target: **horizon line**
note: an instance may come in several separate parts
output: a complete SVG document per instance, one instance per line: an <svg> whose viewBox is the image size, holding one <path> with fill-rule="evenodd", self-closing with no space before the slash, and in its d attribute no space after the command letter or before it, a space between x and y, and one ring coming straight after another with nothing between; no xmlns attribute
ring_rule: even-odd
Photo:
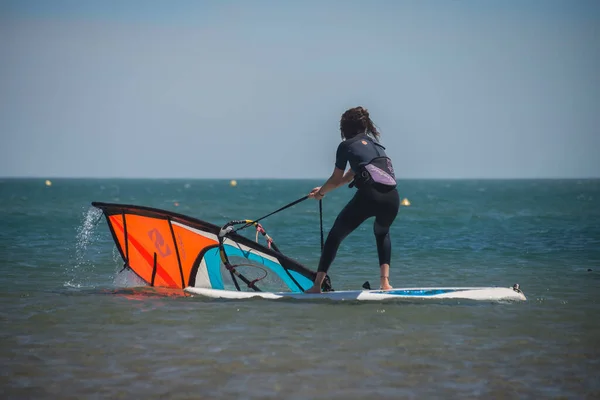
<svg viewBox="0 0 600 400"><path fill-rule="evenodd" d="M219 180L223 181L232 180L238 181L249 180L325 180L329 177L291 177L287 178L277 177L174 177L134 177L94 176L43 176L0 176L1 179L48 180L52 179L67 180L210 180L215 181ZM595 180L600 179L600 176L566 176L562 177L558 176L538 177L509 177L487 177L483 176L481 177L397 177L397 181L420 180Z"/></svg>

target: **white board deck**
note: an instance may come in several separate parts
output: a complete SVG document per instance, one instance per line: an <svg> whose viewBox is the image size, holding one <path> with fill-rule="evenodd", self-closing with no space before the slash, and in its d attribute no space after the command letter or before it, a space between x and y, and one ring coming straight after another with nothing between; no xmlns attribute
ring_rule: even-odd
<svg viewBox="0 0 600 400"><path fill-rule="evenodd" d="M315 300L319 299L338 300L344 300L377 301L395 299L458 299L492 301L506 300L519 301L525 301L527 297L521 292L508 287L457 287L435 288L396 288L389 290L356 290L327 292L319 294L310 294L286 292L245 292L204 288L188 287L184 289L187 293L211 298L232 299L248 299L253 298Z"/></svg>

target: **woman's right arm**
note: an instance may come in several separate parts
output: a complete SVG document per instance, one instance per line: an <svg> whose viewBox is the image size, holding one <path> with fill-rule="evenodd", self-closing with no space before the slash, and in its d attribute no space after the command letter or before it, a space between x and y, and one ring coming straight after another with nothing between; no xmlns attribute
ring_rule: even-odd
<svg viewBox="0 0 600 400"><path fill-rule="evenodd" d="M350 183L353 179L355 175L351 168L344 174L343 179L339 186Z"/></svg>

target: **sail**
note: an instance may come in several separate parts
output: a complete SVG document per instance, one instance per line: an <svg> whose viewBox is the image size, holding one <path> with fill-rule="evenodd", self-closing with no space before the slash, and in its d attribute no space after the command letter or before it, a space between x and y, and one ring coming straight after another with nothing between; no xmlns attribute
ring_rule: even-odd
<svg viewBox="0 0 600 400"><path fill-rule="evenodd" d="M187 287L194 287L214 289L228 289L235 285L237 290L283 290L293 292L302 292L312 286L316 273L310 270L271 247L233 232L229 233L219 241L220 227L191 217L169 211L142 206L94 202L91 204L102 210L104 214L114 241L124 262L124 267L130 269L150 286L183 289Z"/></svg>

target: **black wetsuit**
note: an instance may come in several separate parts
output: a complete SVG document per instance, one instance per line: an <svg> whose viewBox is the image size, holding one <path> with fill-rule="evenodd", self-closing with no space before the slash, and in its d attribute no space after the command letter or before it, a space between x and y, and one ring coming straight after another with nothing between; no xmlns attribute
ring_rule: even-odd
<svg viewBox="0 0 600 400"><path fill-rule="evenodd" d="M376 184L359 184L357 192L339 214L332 227L325 242L323 251L318 268L318 272L327 272L336 255L339 246L344 239L367 219L371 217L375 217L374 227L379 261L380 264L390 264L391 256L391 243L389 235L389 229L397 215L399 207L399 195L395 187L388 187ZM384 147L375 142L365 134L362 134L346 140L338 146L335 166L344 171L348 162L355 175L361 172L361 164L369 162L375 158L385 156ZM393 169L389 163L392 173Z"/></svg>

